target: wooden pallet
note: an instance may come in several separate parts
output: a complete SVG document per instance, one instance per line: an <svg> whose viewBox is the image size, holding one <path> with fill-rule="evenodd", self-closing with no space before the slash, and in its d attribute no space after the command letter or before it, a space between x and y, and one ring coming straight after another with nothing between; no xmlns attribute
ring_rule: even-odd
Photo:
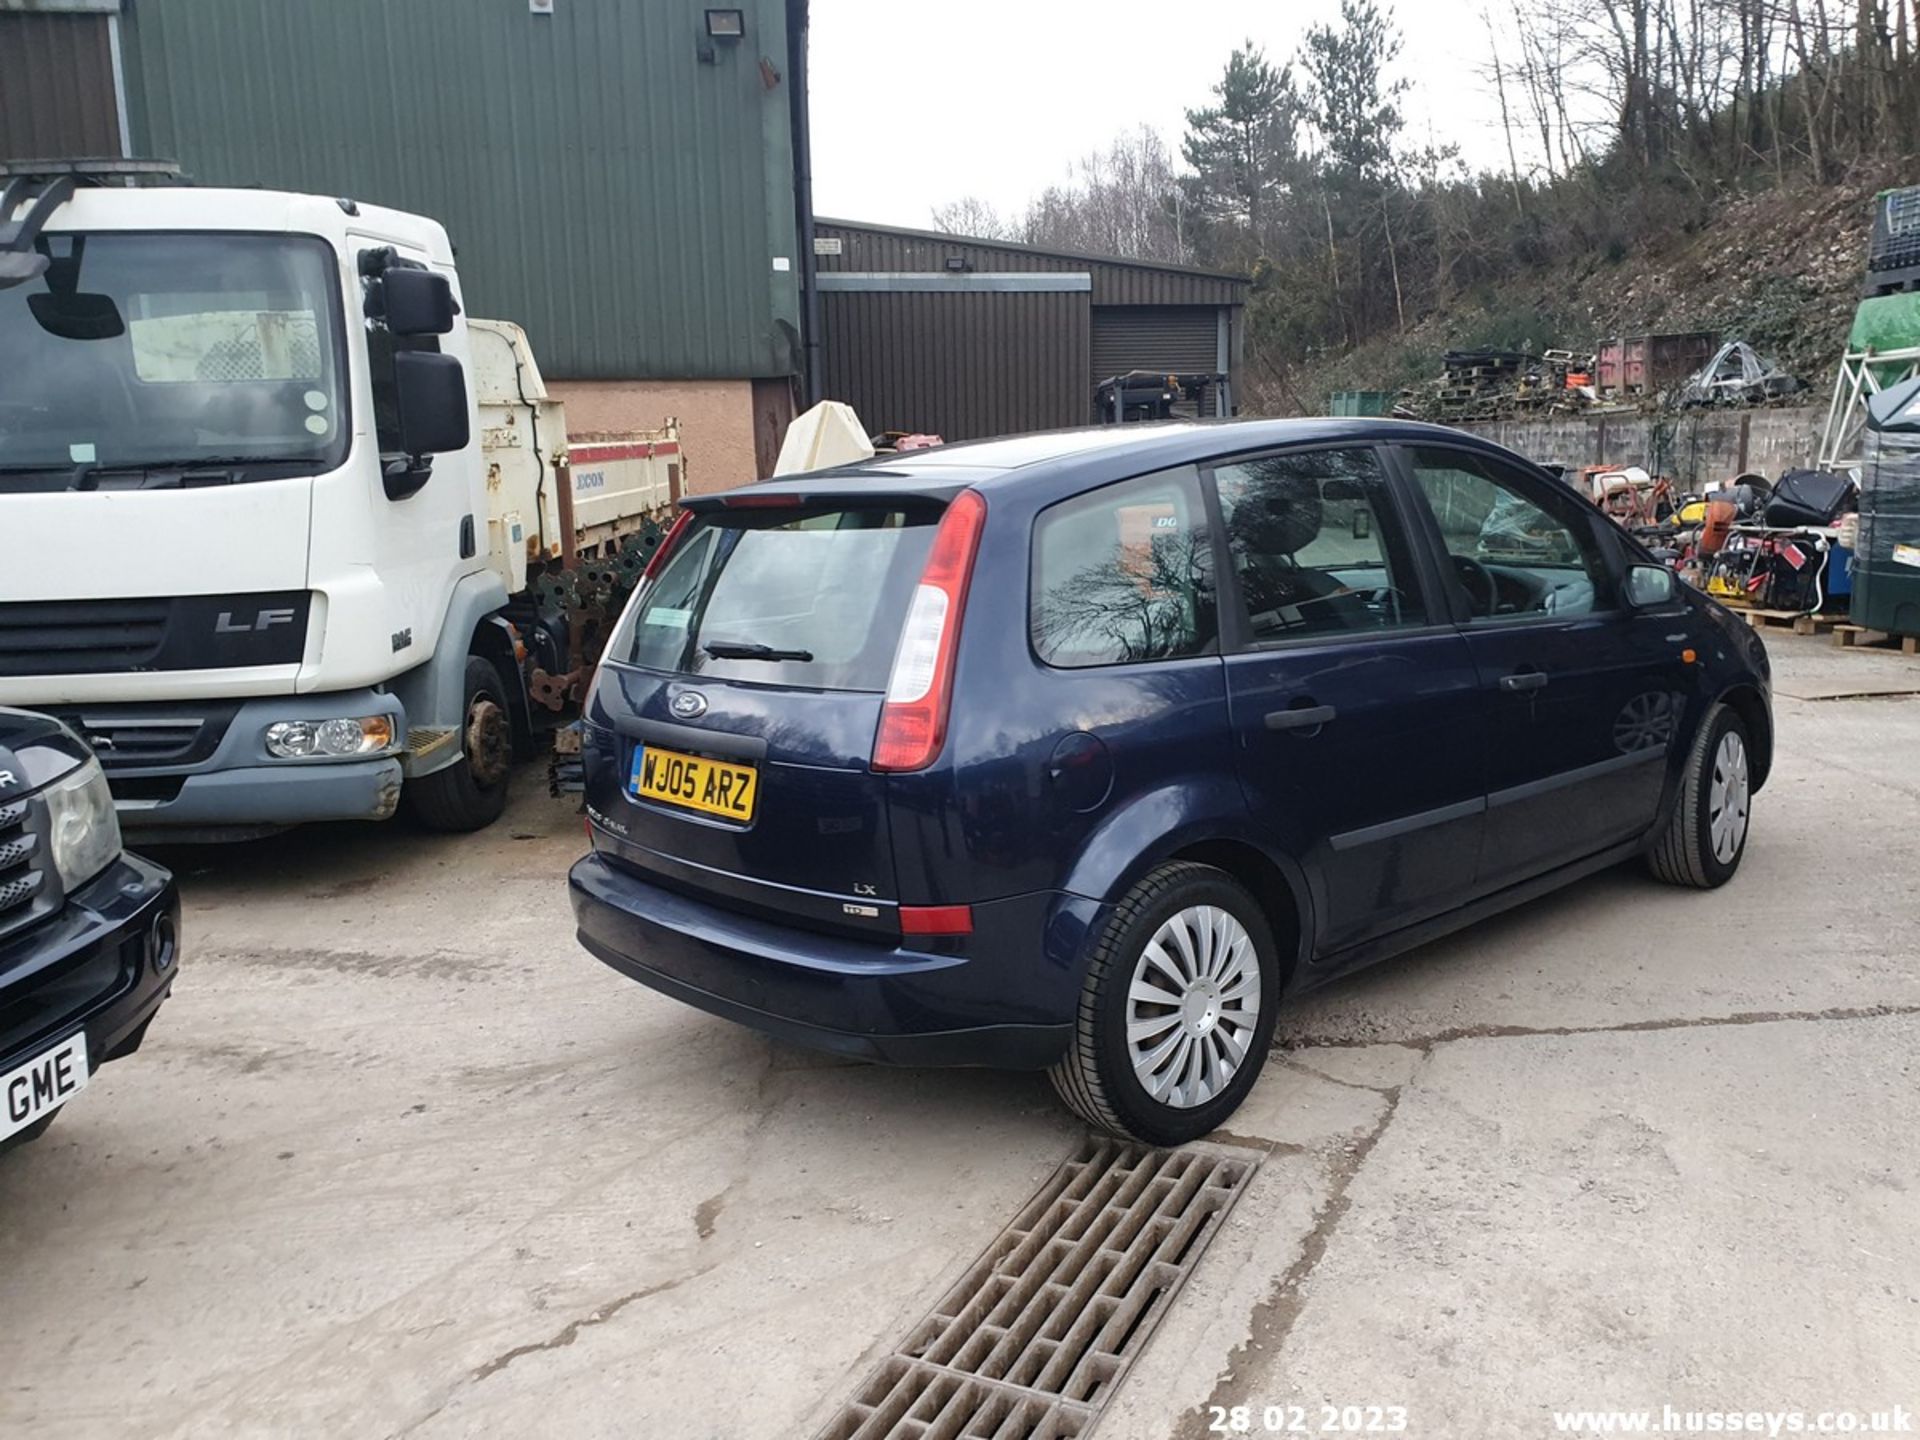
<svg viewBox="0 0 1920 1440"><path fill-rule="evenodd" d="M1920 635L1900 635L1848 624L1840 624L1833 629L1833 641L1836 646L1847 649L1871 649L1886 653L1897 653L1909 656L1920 655Z"/></svg>
<svg viewBox="0 0 1920 1440"><path fill-rule="evenodd" d="M1826 635L1843 627L1844 622L1835 616L1760 609L1744 609L1740 611L1755 630L1780 629L1803 635Z"/></svg>

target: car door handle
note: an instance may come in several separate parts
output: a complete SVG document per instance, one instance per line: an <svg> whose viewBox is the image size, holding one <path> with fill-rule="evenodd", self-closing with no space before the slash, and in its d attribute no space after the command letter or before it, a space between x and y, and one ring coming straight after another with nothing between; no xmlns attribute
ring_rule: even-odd
<svg viewBox="0 0 1920 1440"><path fill-rule="evenodd" d="M1548 674L1535 670L1531 670L1501 677L1498 683L1501 690L1509 692L1520 692L1536 690L1545 687L1549 682Z"/></svg>
<svg viewBox="0 0 1920 1440"><path fill-rule="evenodd" d="M1310 705L1305 707L1284 709L1268 713L1265 717L1266 729L1277 731L1309 729L1316 728L1335 719L1337 713L1335 707L1328 705Z"/></svg>

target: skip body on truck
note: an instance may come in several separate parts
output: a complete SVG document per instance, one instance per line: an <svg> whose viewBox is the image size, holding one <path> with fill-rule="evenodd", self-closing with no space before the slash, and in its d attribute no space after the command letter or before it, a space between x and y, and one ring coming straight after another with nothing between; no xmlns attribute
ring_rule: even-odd
<svg viewBox="0 0 1920 1440"><path fill-rule="evenodd" d="M0 528L10 552L0 571L0 702L52 711L84 733L106 767L124 829L161 839L242 838L313 820L387 818L403 802L434 829L476 829L501 813L512 758L533 753L563 709L533 700L541 677L579 673L600 628L597 608L639 572L682 479L676 431L622 438L578 521L565 425L518 326L468 318L447 232L432 219L325 196L133 183L120 171L16 165L0 186ZM567 579L584 549L601 569L592 584Z"/></svg>

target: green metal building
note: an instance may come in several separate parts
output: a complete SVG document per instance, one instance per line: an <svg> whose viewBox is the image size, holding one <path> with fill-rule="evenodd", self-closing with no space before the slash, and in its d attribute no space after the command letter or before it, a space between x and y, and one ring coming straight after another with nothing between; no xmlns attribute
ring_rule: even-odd
<svg viewBox="0 0 1920 1440"><path fill-rule="evenodd" d="M722 10L698 0L0 0L0 159L124 155L175 160L194 182L332 193L432 216L445 224L456 246L469 311L522 323L550 380L612 383L588 428L625 428L675 405L703 414L751 405L756 452L805 398L805 289L812 249L807 205L804 0L737 0ZM731 390L645 390L655 382L730 382Z"/></svg>

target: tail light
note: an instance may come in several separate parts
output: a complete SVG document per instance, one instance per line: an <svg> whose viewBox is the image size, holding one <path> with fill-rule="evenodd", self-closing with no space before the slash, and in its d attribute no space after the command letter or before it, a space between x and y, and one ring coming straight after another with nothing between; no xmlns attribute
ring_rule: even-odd
<svg viewBox="0 0 1920 1440"><path fill-rule="evenodd" d="M641 583L652 580L664 566L670 554L693 519L693 512L683 509L674 520L642 571Z"/></svg>
<svg viewBox="0 0 1920 1440"><path fill-rule="evenodd" d="M897 910L902 934L908 936L946 937L971 935L973 928L973 919L970 905L923 906L901 905Z"/></svg>
<svg viewBox="0 0 1920 1440"><path fill-rule="evenodd" d="M985 500L977 491L967 490L956 497L943 515L902 628L871 761L873 770L899 772L923 769L939 756L946 735L957 644L973 565L986 512Z"/></svg>

